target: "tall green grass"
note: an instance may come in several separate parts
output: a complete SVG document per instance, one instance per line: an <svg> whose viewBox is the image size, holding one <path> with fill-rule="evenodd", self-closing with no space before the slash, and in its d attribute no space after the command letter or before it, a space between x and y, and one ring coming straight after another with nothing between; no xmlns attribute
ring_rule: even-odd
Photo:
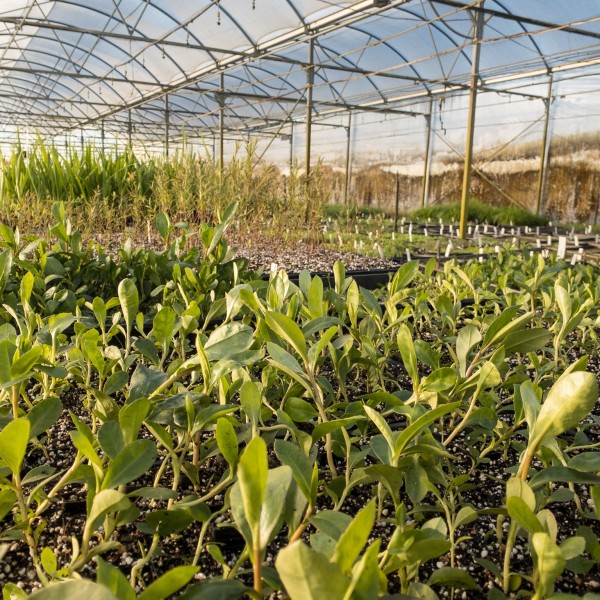
<svg viewBox="0 0 600 600"><path fill-rule="evenodd" d="M184 146L170 155L140 159L130 147L120 150L101 151L89 142L81 149L70 146L63 153L54 146L47 146L39 136L27 153L19 142L9 155L0 159L0 220L27 229L43 226L49 221L51 203L62 200L69 206L71 218L78 227L95 229L104 228L122 230L123 225L145 231L147 221L160 211L166 211L173 221L200 222L214 222L234 199L240 204L235 221L238 230L276 234L286 230L314 235L319 229L322 207L328 199L328 192L316 168L308 192L303 178L297 170L285 178L275 166L258 162L253 144L238 150L221 171L208 154L195 152Z"/></svg>
<svg viewBox="0 0 600 600"><path fill-rule="evenodd" d="M468 207L468 221L475 223L486 223L496 225L507 225L512 224L516 226L542 226L548 224L548 217L537 215L518 207L502 207L487 205L477 201L470 201ZM411 217L418 220L431 219L437 221L441 219L444 223L458 222L460 218L460 203L449 203L447 204L431 205L416 210L411 213Z"/></svg>

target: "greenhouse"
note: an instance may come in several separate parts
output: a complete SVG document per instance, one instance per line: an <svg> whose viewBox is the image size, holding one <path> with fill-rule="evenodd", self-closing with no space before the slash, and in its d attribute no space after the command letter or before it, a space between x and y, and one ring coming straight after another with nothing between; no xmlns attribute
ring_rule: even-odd
<svg viewBox="0 0 600 600"><path fill-rule="evenodd" d="M78 600L243 599L600 599L600 64L600 5L597 0L367 0L333 3L326 0L200 0L194 3L145 0L0 0L0 583L4 600Z"/></svg>

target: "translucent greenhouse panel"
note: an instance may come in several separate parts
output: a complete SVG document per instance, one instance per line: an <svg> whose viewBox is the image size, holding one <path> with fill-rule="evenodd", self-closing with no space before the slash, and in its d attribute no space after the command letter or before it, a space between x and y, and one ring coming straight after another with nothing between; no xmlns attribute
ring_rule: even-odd
<svg viewBox="0 0 600 600"><path fill-rule="evenodd" d="M598 91L600 84L600 75L587 75L583 72L574 72L566 79L555 82L555 100L552 106L552 120L548 171L546 183L546 197L545 208L566 222L587 221L595 224L600 223L599 205L600 201L600 144L597 127L593 125L600 122L600 110L598 100Z"/></svg>

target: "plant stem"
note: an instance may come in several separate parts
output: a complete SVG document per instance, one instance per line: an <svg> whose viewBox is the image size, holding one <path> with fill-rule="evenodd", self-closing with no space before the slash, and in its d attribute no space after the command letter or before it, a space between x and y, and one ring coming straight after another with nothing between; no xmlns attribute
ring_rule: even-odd
<svg viewBox="0 0 600 600"><path fill-rule="evenodd" d="M254 579L254 589L256 593L262 596L262 566L260 552L260 546L256 545L254 549L253 573Z"/></svg>
<svg viewBox="0 0 600 600"><path fill-rule="evenodd" d="M19 410L18 406L19 398L19 390L18 385L12 386L12 393L11 398L13 417L15 419L17 419L19 415Z"/></svg>

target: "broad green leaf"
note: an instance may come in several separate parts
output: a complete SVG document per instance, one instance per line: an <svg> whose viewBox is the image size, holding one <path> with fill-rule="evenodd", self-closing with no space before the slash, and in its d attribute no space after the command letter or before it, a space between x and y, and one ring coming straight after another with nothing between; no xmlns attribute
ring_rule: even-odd
<svg viewBox="0 0 600 600"><path fill-rule="evenodd" d="M259 424L262 404L262 397L260 389L256 382L252 381L245 381L240 388L240 403L244 412L252 424L255 426Z"/></svg>
<svg viewBox="0 0 600 600"><path fill-rule="evenodd" d="M309 289L308 298L308 309L313 319L324 316L323 287L323 283L321 278L315 275L312 279Z"/></svg>
<svg viewBox="0 0 600 600"><path fill-rule="evenodd" d="M443 568L435 570L428 580L428 585L438 585L446 587L457 588L468 590L477 590L480 588L469 574L461 569L450 567L443 567Z"/></svg>
<svg viewBox="0 0 600 600"><path fill-rule="evenodd" d="M477 519L478 515L476 511L470 506L463 506L459 511L456 516L455 521L455 527L457 527L471 523Z"/></svg>
<svg viewBox="0 0 600 600"><path fill-rule="evenodd" d="M536 500L534 492L528 484L520 478L516 477L512 477L507 482L507 499L513 497L517 497L524 501L531 512L535 511L536 505Z"/></svg>
<svg viewBox="0 0 600 600"><path fill-rule="evenodd" d="M74 445L84 456L100 469L104 469L101 461L94 447L94 444L89 440L85 434L78 430L74 430L69 432Z"/></svg>
<svg viewBox="0 0 600 600"><path fill-rule="evenodd" d="M108 489L104 489L94 497L86 525L86 529L94 530L99 522L108 512L121 511L130 507L131 503L126 495L116 490Z"/></svg>
<svg viewBox="0 0 600 600"><path fill-rule="evenodd" d="M139 307L139 295L138 290L133 280L129 279L123 279L118 286L118 296L128 332L130 331L134 323Z"/></svg>
<svg viewBox="0 0 600 600"><path fill-rule="evenodd" d="M374 423L381 433L386 441L390 449L390 452L393 456L395 449L396 439L391 429L382 415L378 411L364 404L363 408L368 417Z"/></svg>
<svg viewBox="0 0 600 600"><path fill-rule="evenodd" d="M415 260L407 262L398 269L388 286L391 295L406 288L416 276L419 270L419 261Z"/></svg>
<svg viewBox="0 0 600 600"><path fill-rule="evenodd" d="M462 402L458 401L456 402L442 405L428 411L400 433L395 442L394 460L397 461L407 444L419 434L424 429L441 417L453 411L459 407Z"/></svg>
<svg viewBox="0 0 600 600"><path fill-rule="evenodd" d="M171 223L168 215L164 212L157 213L155 218L156 226L160 236L164 243L168 243L167 242L170 233Z"/></svg>
<svg viewBox="0 0 600 600"><path fill-rule="evenodd" d="M584 537L580 536L575 536L565 539L560 545L560 549L563 556L565 560L570 560L579 556L585 551L586 547L586 541Z"/></svg>
<svg viewBox="0 0 600 600"><path fill-rule="evenodd" d="M30 432L30 424L28 420L24 418L17 418L7 424L0 433L0 457L13 474L19 475L23 460L25 456Z"/></svg>
<svg viewBox="0 0 600 600"><path fill-rule="evenodd" d="M311 346L308 353L310 368L314 371L319 356L326 346L331 341L338 331L338 326L332 326L324 332L318 342Z"/></svg>
<svg viewBox="0 0 600 600"><path fill-rule="evenodd" d="M30 596L36 600L81 600L83 597L86 600L128 600L126 599L117 597L109 588L84 579L78 579L58 583L54 583L43 589L35 592Z"/></svg>
<svg viewBox="0 0 600 600"><path fill-rule="evenodd" d="M351 324L352 328L357 329L358 310L360 298L359 288L355 280L352 280L348 288L346 296L346 302L348 314Z"/></svg>
<svg viewBox="0 0 600 600"><path fill-rule="evenodd" d="M153 393L167 380L167 376L164 372L151 368L139 363L136 368L131 377L130 386L130 390L127 402L128 404L140 398L148 398Z"/></svg>
<svg viewBox="0 0 600 600"><path fill-rule="evenodd" d="M287 398L285 405L285 413L295 422L306 422L310 421L318 416L318 412L314 407L314 405L300 398L294 397Z"/></svg>
<svg viewBox="0 0 600 600"><path fill-rule="evenodd" d="M539 575L538 588L541 593L541 597L545 597L553 591L555 581L562 573L566 565L565 559L560 549L552 540L549 534L545 532L535 532L532 537L532 544L536 558L536 569Z"/></svg>
<svg viewBox="0 0 600 600"><path fill-rule="evenodd" d="M234 427L228 419L223 417L217 420L216 429L216 438L218 447L221 453L233 471L237 462L239 449L238 442Z"/></svg>
<svg viewBox="0 0 600 600"><path fill-rule="evenodd" d="M7 488L0 491L0 522L16 505L17 497L14 491Z"/></svg>
<svg viewBox="0 0 600 600"><path fill-rule="evenodd" d="M381 540L376 540L365 552L358 562L354 565L351 585L353 597L357 598L357 600L367 600L377 597L381 586L381 578L385 576L380 569L378 555L381 543Z"/></svg>
<svg viewBox="0 0 600 600"><path fill-rule="evenodd" d="M221 240L225 232L231 223L232 221L238 206L238 202L234 201L225 208L221 222L215 227L212 239L206 251L206 256L209 256L215 249Z"/></svg>
<svg viewBox="0 0 600 600"><path fill-rule="evenodd" d="M320 423L313 429L312 436L313 441L319 440L327 434L337 430L354 424L358 421L366 420L364 416L356 416L354 417L345 417L326 422Z"/></svg>
<svg viewBox="0 0 600 600"><path fill-rule="evenodd" d="M147 472L153 464L156 457L156 444L151 440L136 440L123 448L114 460L110 462L106 474L102 483L102 489L106 490L133 481Z"/></svg>
<svg viewBox="0 0 600 600"><path fill-rule="evenodd" d="M600 452L592 452L588 451L571 457L567 466L573 469L581 471L595 473L600 472Z"/></svg>
<svg viewBox="0 0 600 600"><path fill-rule="evenodd" d="M261 508L264 501L267 483L268 469L267 446L263 439L255 436L250 442L242 453L238 463L237 475L243 503L244 513L253 534L255 539L260 523ZM254 539L255 544L259 541Z"/></svg>
<svg viewBox="0 0 600 600"><path fill-rule="evenodd" d="M519 311L519 306L514 306L504 310L502 314L493 321L486 332L483 343L484 348L500 343L509 333L522 329L530 321L533 316L532 312L525 313L519 317L515 318Z"/></svg>
<svg viewBox="0 0 600 600"><path fill-rule="evenodd" d="M291 345L305 362L307 361L307 350L306 341L303 333L299 326L289 317L280 313L274 312L267 312L265 316L265 321L268 327L282 339Z"/></svg>
<svg viewBox="0 0 600 600"><path fill-rule="evenodd" d="M176 312L170 307L162 307L156 314L153 320L153 327L152 331L160 345L164 348L168 347L172 340L176 318Z"/></svg>
<svg viewBox="0 0 600 600"><path fill-rule="evenodd" d="M598 385L594 374L587 372L575 372L560 378L551 389L541 409L529 438L529 448L536 449L542 444L559 435L578 424L589 415L598 399Z"/></svg>
<svg viewBox="0 0 600 600"><path fill-rule="evenodd" d="M136 600L136 595L124 574L116 567L105 562L100 556L96 557L97 569L97 583L103 585L109 589L115 596L121 600Z"/></svg>
<svg viewBox="0 0 600 600"><path fill-rule="evenodd" d="M458 360L460 373L461 377L465 377L467 366L467 361L468 355L472 348L481 341L481 333L474 325L467 325L461 329L457 337L456 346L456 353Z"/></svg>
<svg viewBox="0 0 600 600"><path fill-rule="evenodd" d="M4 339L0 341L0 385L3 385L7 383L11 380L11 364L13 356L16 350L16 346L8 339Z"/></svg>
<svg viewBox="0 0 600 600"><path fill-rule="evenodd" d="M419 373L417 363L417 358L413 342L412 336L409 329L405 324L401 324L398 329L397 338L398 349L399 349L404 366L409 376L412 380L413 388L415 391L418 387L419 381Z"/></svg>
<svg viewBox="0 0 600 600"><path fill-rule="evenodd" d="M290 442L280 439L275 441L274 449L281 463L288 466L292 469L293 477L309 502L311 498L311 487L312 467L311 462L299 446Z"/></svg>
<svg viewBox="0 0 600 600"><path fill-rule="evenodd" d="M503 343L505 350L507 354L514 353L525 353L532 352L544 347L550 340L552 336L551 332L543 328L532 328L511 333L507 335Z"/></svg>
<svg viewBox="0 0 600 600"><path fill-rule="evenodd" d="M448 367L443 367L435 370L428 376L422 380L421 385L423 391L434 392L439 392L448 390L452 388L456 385L458 378L455 369Z"/></svg>
<svg viewBox="0 0 600 600"><path fill-rule="evenodd" d="M132 401L130 396L130 401L119 410L119 424L121 428L123 440L126 445L136 440L141 426L144 420L148 414L150 409L150 402L147 398L143 397Z"/></svg>
<svg viewBox="0 0 600 600"><path fill-rule="evenodd" d="M519 390L523 408L524 415L530 431L532 430L538 417L541 406L540 400L536 391L538 388L528 379L520 385Z"/></svg>
<svg viewBox="0 0 600 600"><path fill-rule="evenodd" d="M103 451L109 458L114 460L124 447L125 443L121 427L116 420L107 420L102 425L98 432L98 441Z"/></svg>
<svg viewBox="0 0 600 600"><path fill-rule="evenodd" d="M267 349L273 360L293 372L300 374L304 374L304 371L296 359L287 351L275 343L267 342Z"/></svg>
<svg viewBox="0 0 600 600"><path fill-rule="evenodd" d="M600 476L570 468L561 466L551 466L543 469L537 473L531 478L530 483L533 490L538 489L543 485L547 483L572 483L592 485L600 485Z"/></svg>
<svg viewBox="0 0 600 600"><path fill-rule="evenodd" d="M144 533L152 535L156 533L160 536L163 537L185 530L195 519L189 510L176 510L170 509L168 510L158 510L149 512L143 522L136 523L137 527Z"/></svg>
<svg viewBox="0 0 600 600"><path fill-rule="evenodd" d="M212 578L189 587L183 595L179 597L179 600L240 600L248 589L241 581L233 579L222 579Z"/></svg>
<svg viewBox="0 0 600 600"><path fill-rule="evenodd" d="M43 348L40 346L35 346L23 354L16 360L12 364L10 372L11 374L11 380L17 381L27 376L31 373L31 369L39 362L43 353Z"/></svg>
<svg viewBox="0 0 600 600"><path fill-rule="evenodd" d="M276 567L279 575L291 600L322 600L326 598L333 600L342 600L350 582L342 573L337 565L331 563L321 554L313 550L300 541L296 541L279 552L276 561Z"/></svg>
<svg viewBox="0 0 600 600"><path fill-rule="evenodd" d="M19 293L21 301L23 305L29 304L34 285L35 278L32 272L28 271L21 280Z"/></svg>
<svg viewBox="0 0 600 600"><path fill-rule="evenodd" d="M51 427L57 421L61 414L63 409L62 403L60 399L56 397L50 397L37 402L29 412L27 417L31 426L29 434L30 439L37 437Z"/></svg>
<svg viewBox="0 0 600 600"><path fill-rule="evenodd" d="M507 509L510 516L514 520L529 533L543 532L544 528L538 519L524 500L517 496L511 496L507 498Z"/></svg>
<svg viewBox="0 0 600 600"><path fill-rule="evenodd" d="M571 317L572 313L572 303L568 291L557 282L554 287L557 305L558 305L561 315L563 321L563 325L567 323Z"/></svg>
<svg viewBox="0 0 600 600"><path fill-rule="evenodd" d="M240 322L234 321L220 326L210 335L204 347L207 359L212 362L215 362L247 350L251 345L253 341L254 331L251 327Z"/></svg>
<svg viewBox="0 0 600 600"><path fill-rule="evenodd" d="M56 556L51 548L45 547L42 551L40 555L42 566L47 573L52 576L56 573L58 564L57 561Z"/></svg>
<svg viewBox="0 0 600 600"><path fill-rule="evenodd" d="M359 512L339 539L332 558L332 562L336 563L343 573L350 574L354 563L360 554L367 541L374 523L376 507L374 498L368 505Z"/></svg>
<svg viewBox="0 0 600 600"><path fill-rule="evenodd" d="M194 576L199 571L199 567L191 566L178 566L168 571L151 584L138 596L138 600L163 600L171 596L186 585Z"/></svg>
<svg viewBox="0 0 600 600"><path fill-rule="evenodd" d="M129 381L129 376L127 372L123 371L116 371L107 379L105 383L103 388L103 392L109 396L119 391L125 387Z"/></svg>
<svg viewBox="0 0 600 600"><path fill-rule="evenodd" d="M279 533L290 498L289 494L293 481L292 469L286 465L268 470L264 499L260 509L260 520L258 528L252 529L246 517L241 487L239 481L232 486L230 498L233 516L238 527L250 547L258 548L262 552L273 538ZM305 501L303 507L307 505Z"/></svg>

